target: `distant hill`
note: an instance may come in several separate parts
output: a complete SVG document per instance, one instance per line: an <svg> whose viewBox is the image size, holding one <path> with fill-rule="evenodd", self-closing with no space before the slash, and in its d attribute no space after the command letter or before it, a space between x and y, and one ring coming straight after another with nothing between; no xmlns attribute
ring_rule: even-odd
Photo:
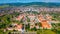
<svg viewBox="0 0 60 34"><path fill-rule="evenodd" d="M32 2L30 3L8 3L0 4L0 6L4 5L15 6L25 6L36 5L42 7L60 7L60 3L51 3L39 2Z"/></svg>

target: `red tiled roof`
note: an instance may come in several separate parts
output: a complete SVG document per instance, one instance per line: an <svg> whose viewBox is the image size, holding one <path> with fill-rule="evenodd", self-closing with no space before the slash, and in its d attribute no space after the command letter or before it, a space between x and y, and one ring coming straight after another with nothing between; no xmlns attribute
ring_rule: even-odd
<svg viewBox="0 0 60 34"><path fill-rule="evenodd" d="M48 24L47 20L43 20L45 19L41 17L38 17L38 18L41 22L43 28L51 28L50 24Z"/></svg>

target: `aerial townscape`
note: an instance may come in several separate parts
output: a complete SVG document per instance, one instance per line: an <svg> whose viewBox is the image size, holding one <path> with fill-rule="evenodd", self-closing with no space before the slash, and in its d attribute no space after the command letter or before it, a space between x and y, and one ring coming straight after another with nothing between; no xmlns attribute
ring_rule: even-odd
<svg viewBox="0 0 60 34"><path fill-rule="evenodd" d="M15 3L10 3L10 4L0 4L1 6L0 6L0 34L60 34L60 5L58 4L58 5L52 5L52 4L55 4L53 3L51 4L51 3L48 4L48 3L43 3L41 2L41 4L38 4L39 2L36 2L37 4L34 4L34 2L33 3L26 3L26 4L24 4L22 3L22 5L18 5L19 3L17 3L15 4ZM47 5L44 6L44 4L47 4ZM21 4L21 3L20 4ZM50 5L49 4L50 4ZM58 6L58 7L57 7Z"/></svg>

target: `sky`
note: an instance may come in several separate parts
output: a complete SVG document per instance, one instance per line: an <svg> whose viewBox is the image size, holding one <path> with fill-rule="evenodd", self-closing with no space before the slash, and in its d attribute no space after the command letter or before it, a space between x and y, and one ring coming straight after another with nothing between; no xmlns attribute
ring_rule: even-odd
<svg viewBox="0 0 60 34"><path fill-rule="evenodd" d="M0 3L18 3L16 2L24 3L35 2L49 2L60 3L60 0L0 0Z"/></svg>

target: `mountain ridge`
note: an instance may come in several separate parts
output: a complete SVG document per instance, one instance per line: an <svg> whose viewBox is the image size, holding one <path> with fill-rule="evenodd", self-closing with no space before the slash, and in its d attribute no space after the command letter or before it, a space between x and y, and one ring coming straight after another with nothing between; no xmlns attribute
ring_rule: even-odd
<svg viewBox="0 0 60 34"><path fill-rule="evenodd" d="M8 3L0 4L0 6L4 5L15 6L25 6L36 5L47 7L60 7L60 3L51 3L41 2L37 2L25 3L21 3L17 2L19 3Z"/></svg>

